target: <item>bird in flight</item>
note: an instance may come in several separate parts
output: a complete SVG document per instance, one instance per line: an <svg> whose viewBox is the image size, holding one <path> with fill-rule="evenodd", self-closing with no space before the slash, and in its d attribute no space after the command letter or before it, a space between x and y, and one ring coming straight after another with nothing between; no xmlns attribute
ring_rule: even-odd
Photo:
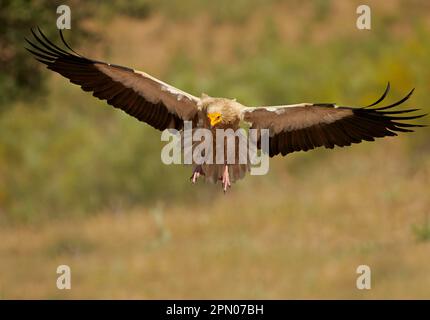
<svg viewBox="0 0 430 320"><path fill-rule="evenodd" d="M237 129L245 123L252 129L267 129L269 133L268 148L265 152L271 157L278 155L284 156L295 151L306 151L323 146L331 149L335 146L343 147L363 141L373 141L377 138L388 136L396 136L398 132L413 132L412 128L424 126L403 122L425 116L425 114L413 115L407 114L420 109L393 110L393 108L405 102L412 95L413 89L402 99L389 105L379 106L388 94L390 87L389 82L384 93L376 102L364 107L355 107L339 106L333 103L303 103L290 105L274 106L246 107L233 99L211 97L204 94L199 98L159 80L146 73L129 68L91 59L78 54L67 44L61 31L60 36L65 48L52 43L38 27L37 31L31 30L34 40L26 40L30 46L27 50L40 62L45 64L47 68L60 74L98 98L159 130L171 129L184 130L184 121L190 121L194 128L203 128L213 131L217 129ZM224 193L232 183L244 177L250 168L250 163L228 163L224 155L223 163L212 163L194 164L191 180L194 184L200 176L211 182L221 182Z"/></svg>

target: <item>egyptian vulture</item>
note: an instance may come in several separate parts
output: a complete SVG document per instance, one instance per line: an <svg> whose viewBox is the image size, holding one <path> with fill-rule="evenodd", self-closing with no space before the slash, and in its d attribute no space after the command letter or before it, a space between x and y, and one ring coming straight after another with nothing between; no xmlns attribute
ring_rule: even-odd
<svg viewBox="0 0 430 320"><path fill-rule="evenodd" d="M381 107L377 105L383 101L390 88L389 83L384 93L376 102L364 107L353 107L339 106L333 103L306 103L278 106L247 107L234 100L207 96L203 94L200 98L178 89L143 72L129 68L87 58L75 52L66 42L60 30L60 36L65 47L61 48L49 40L38 27L38 32L32 31L33 41L26 39L30 47L26 48L39 61L47 66L47 68L60 74L79 86L85 91L90 91L96 97L159 130L172 129L183 130L185 121L191 121L193 128L204 128L212 131L216 129L238 129L244 122L252 129L267 129L269 133L268 150L263 150L271 157L280 154L284 156L295 151L306 151L323 146L331 149L335 146L342 147L387 136L397 136L396 132L413 132L412 128L423 126L402 122L426 116L424 114L416 115L404 115L420 109L391 110L404 102L411 96L413 90L398 102ZM228 163L224 157L224 163L205 163L193 166L191 180L194 184L199 175L212 182L221 181L224 192L235 181L243 177L250 167L248 159L246 163Z"/></svg>

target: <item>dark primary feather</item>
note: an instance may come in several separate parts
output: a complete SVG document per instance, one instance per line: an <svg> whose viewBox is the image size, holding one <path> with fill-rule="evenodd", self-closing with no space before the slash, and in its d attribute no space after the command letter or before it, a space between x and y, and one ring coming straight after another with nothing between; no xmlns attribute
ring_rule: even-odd
<svg viewBox="0 0 430 320"><path fill-rule="evenodd" d="M388 93L390 89L390 81L389 83L388 81L387 86L384 92L380 98L373 103L364 107L364 108L368 108L375 105L379 104L380 102L384 100Z"/></svg>
<svg viewBox="0 0 430 320"><path fill-rule="evenodd" d="M86 58L78 54L67 44L61 31L60 32L61 39L67 49L60 48L48 39L38 27L38 33L31 29L34 41L25 39L30 46L27 50L40 62L46 65L48 69L52 70L68 78L71 82L80 86L83 90L92 92L95 97L104 100L109 104L124 111L134 117L149 124L155 128L161 130L168 128L180 129L183 125L183 120L191 120L197 110L194 100L182 95L180 100L176 94L163 91L162 84L155 80L136 72L132 69ZM115 81L111 75L117 76Z"/></svg>

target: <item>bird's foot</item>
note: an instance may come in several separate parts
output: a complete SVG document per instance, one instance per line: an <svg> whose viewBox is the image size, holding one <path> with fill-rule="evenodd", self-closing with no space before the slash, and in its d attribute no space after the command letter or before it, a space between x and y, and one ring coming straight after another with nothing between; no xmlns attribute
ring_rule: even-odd
<svg viewBox="0 0 430 320"><path fill-rule="evenodd" d="M231 184L229 176L228 167L229 166L225 165L223 174L222 179L222 185L224 193L226 192L228 187L231 187Z"/></svg>
<svg viewBox="0 0 430 320"><path fill-rule="evenodd" d="M191 179L192 183L195 184L200 175L200 172L196 171L195 171L190 179Z"/></svg>
<svg viewBox="0 0 430 320"><path fill-rule="evenodd" d="M190 179L193 184L195 184L197 180L200 176L200 175L204 175L203 171L201 167L202 166L198 166L193 170L192 177L191 175Z"/></svg>

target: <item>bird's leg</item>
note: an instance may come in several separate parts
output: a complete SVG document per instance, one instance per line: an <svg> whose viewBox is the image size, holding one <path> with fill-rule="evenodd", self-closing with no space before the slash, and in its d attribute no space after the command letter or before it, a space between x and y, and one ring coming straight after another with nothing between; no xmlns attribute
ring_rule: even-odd
<svg viewBox="0 0 430 320"><path fill-rule="evenodd" d="M224 171L222 177L222 185L225 193L228 187L231 187L231 184L229 176L228 165L225 165L224 167Z"/></svg>
<svg viewBox="0 0 430 320"><path fill-rule="evenodd" d="M195 184L197 180L200 176L200 175L204 175L201 165L196 166L193 170L192 177L191 175L190 180L191 180L193 184Z"/></svg>

